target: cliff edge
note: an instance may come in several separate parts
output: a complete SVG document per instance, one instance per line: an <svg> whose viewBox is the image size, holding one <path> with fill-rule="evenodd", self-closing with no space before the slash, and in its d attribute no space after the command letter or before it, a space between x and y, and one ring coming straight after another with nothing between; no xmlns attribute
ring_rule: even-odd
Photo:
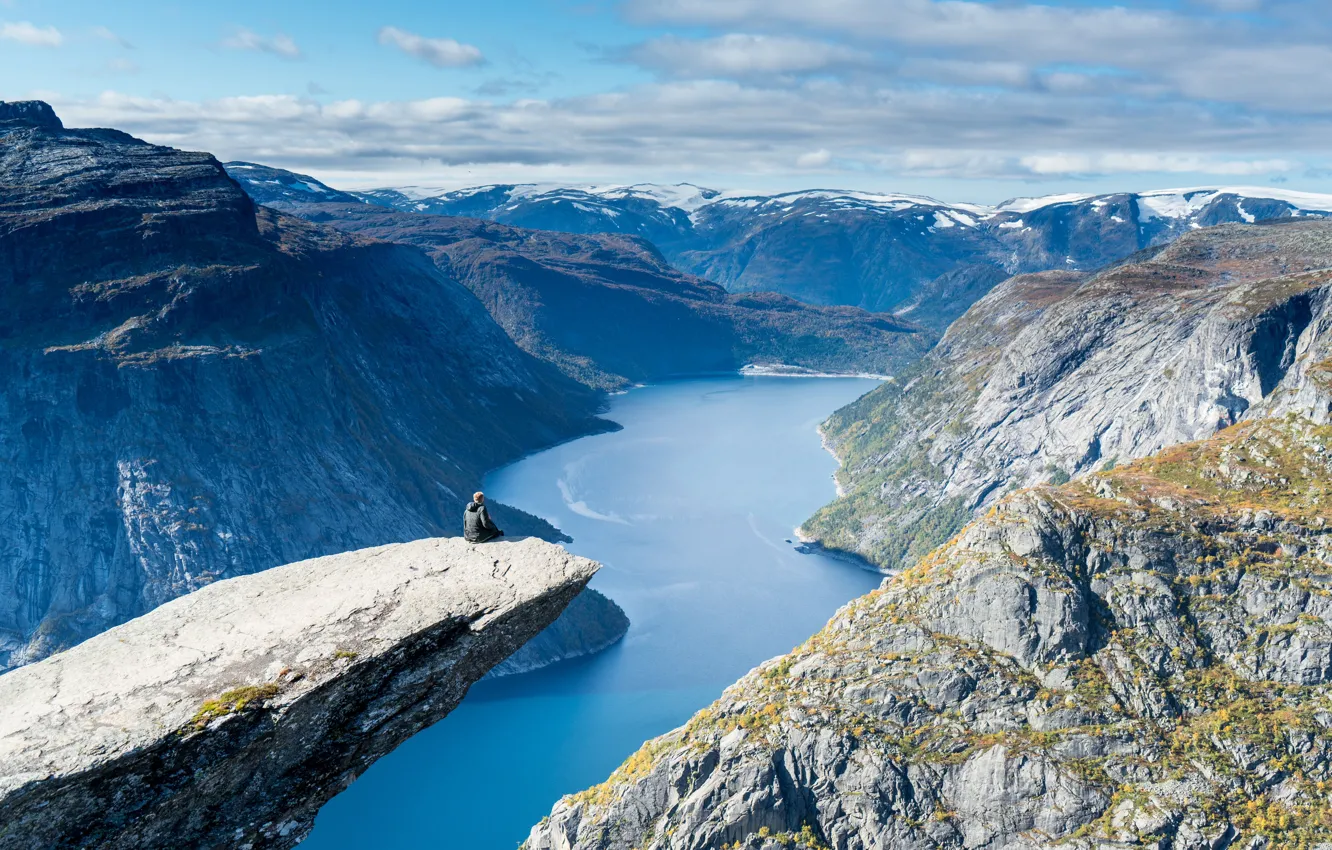
<svg viewBox="0 0 1332 850"><path fill-rule="evenodd" d="M212 584L62 653L0 677L0 848L292 847L310 830L318 808L405 739L451 712L475 681L555 620L599 567L554 545L530 538L475 547L459 539L429 539L314 559Z"/></svg>

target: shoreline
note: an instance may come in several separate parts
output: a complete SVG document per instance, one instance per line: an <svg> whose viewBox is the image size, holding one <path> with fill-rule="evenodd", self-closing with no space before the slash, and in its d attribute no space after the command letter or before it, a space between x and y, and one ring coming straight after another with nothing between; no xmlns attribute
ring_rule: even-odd
<svg viewBox="0 0 1332 850"><path fill-rule="evenodd" d="M730 376L741 377L817 378L822 379L863 379L887 382L896 380L893 376L865 373L802 372L799 367L781 365L757 366L751 364L735 370L676 375L649 382L636 383L618 390L604 390L607 399L628 394L636 390L677 382ZM481 476L483 481L492 474L535 455L564 444L588 437L617 432L623 427L608 416L609 408L608 404L605 409L594 415L592 420L606 424L588 431L567 436L550 444L536 447L511 460L484 471ZM826 451L831 451L819 430L821 441ZM844 495L839 484L835 482L838 497ZM838 459L839 469L842 462Z"/></svg>
<svg viewBox="0 0 1332 850"><path fill-rule="evenodd" d="M782 364L757 365L748 364L740 368L737 373L743 377L781 377L804 378L851 378L875 380L886 382L895 380L894 376L875 373L861 372L833 372L808 370L801 367Z"/></svg>
<svg viewBox="0 0 1332 850"><path fill-rule="evenodd" d="M844 465L843 461L831 445L822 424L816 427L816 432L820 438L820 443L823 450L833 457L837 465L832 477L834 482L836 498L841 498L845 496L847 491L843 486L838 478L837 474Z"/></svg>

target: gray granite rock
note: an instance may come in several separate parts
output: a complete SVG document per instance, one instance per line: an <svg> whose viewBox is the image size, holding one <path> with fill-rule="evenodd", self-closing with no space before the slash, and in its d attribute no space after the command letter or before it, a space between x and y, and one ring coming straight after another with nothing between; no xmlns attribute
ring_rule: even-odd
<svg viewBox="0 0 1332 850"><path fill-rule="evenodd" d="M1228 225L1189 233L1170 245L1090 277L1070 272L1021 276L1000 284L951 327L938 347L912 371L835 414L825 426L829 442L844 462L838 476L848 494L807 523L806 533L831 547L860 553L887 569L904 568L947 539L976 514L1015 488L1060 481L1144 456L1181 441L1201 439L1244 418L1291 411L1327 420L1332 386L1332 222L1295 220L1256 226Z"/></svg>
<svg viewBox="0 0 1332 850"><path fill-rule="evenodd" d="M1059 487L1043 486L1011 495L930 557L840 611L824 630L791 653L755 669L684 727L648 743L603 784L565 798L530 832L528 850L702 850L706 848L874 850L920 848L1148 847L1163 850L1332 846L1332 535L1326 509L1332 497L1332 428L1285 417L1243 423L1210 439Z"/></svg>
<svg viewBox="0 0 1332 850"><path fill-rule="evenodd" d="M98 847L102 848L291 847L310 829L318 807L396 745L453 709L474 681L553 621L586 584L598 565L535 538L475 545L456 538L423 540L314 559L210 585L46 660L0 676L0 848Z"/></svg>

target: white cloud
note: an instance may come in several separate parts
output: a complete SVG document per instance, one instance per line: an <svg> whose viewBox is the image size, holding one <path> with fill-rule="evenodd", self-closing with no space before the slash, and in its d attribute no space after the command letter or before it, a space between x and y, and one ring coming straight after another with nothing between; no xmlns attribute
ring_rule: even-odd
<svg viewBox="0 0 1332 850"><path fill-rule="evenodd" d="M819 150L808 152L801 155L796 159L796 167L807 169L821 168L829 165L832 160L832 156L830 151L826 149L819 149Z"/></svg>
<svg viewBox="0 0 1332 850"><path fill-rule="evenodd" d="M625 55L630 61L651 69L682 77L741 77L758 75L811 73L841 66L868 64L872 59L867 53L840 45L800 38L732 33L710 39L699 40L665 36L631 48Z"/></svg>
<svg viewBox="0 0 1332 850"><path fill-rule="evenodd" d="M807 180L809 171L845 175L847 183L889 185L897 177L1036 181L1114 179L1134 172L1228 176L1297 174L1329 165L1326 141L1332 130L1332 6L1297 0L998 0L617 0L630 19L654 23L639 43L601 55L650 70L656 82L630 87L611 74L600 91L576 97L534 99L559 85L490 80L475 89L476 97L397 101L364 97L320 104L312 97L261 95L196 102L109 94L59 105L71 123L119 126L155 141L327 174L372 175L475 172L477 180L689 179L691 175L733 175L758 185L777 179ZM487 62L478 47L384 26L377 41L437 67L458 68ZM238 30L227 46L296 58L301 52L291 38ZM58 31L26 25L30 43L59 37ZM93 34L123 44L115 33L98 27Z"/></svg>
<svg viewBox="0 0 1332 850"><path fill-rule="evenodd" d="M428 38L390 26L385 26L378 32L378 40L381 45L390 46L423 60L436 67L445 68L467 67L483 64L485 60L481 51L477 47L446 38Z"/></svg>
<svg viewBox="0 0 1332 850"><path fill-rule="evenodd" d="M92 32L95 37L114 43L123 48L128 49L134 49L134 45L118 34L104 26L97 26L93 28Z"/></svg>
<svg viewBox="0 0 1332 850"><path fill-rule="evenodd" d="M1301 167L1300 163L1285 159L1237 159L1184 154L1132 153L1113 153L1091 154L1082 153L1072 154L1059 153L1028 155L1019 159L1020 165L1035 175L1106 175L1136 173L1170 173L1211 174L1223 176L1249 176L1293 171Z"/></svg>
<svg viewBox="0 0 1332 850"><path fill-rule="evenodd" d="M1007 61L977 61L962 59L919 58L904 60L898 70L901 75L952 85L999 85L1011 87L1026 87L1032 85L1036 75L1026 63Z"/></svg>
<svg viewBox="0 0 1332 850"><path fill-rule="evenodd" d="M1261 10L1265 4L1265 0L1192 0L1197 4L1220 12L1251 12Z"/></svg>
<svg viewBox="0 0 1332 850"><path fill-rule="evenodd" d="M470 168L490 179L534 178L566 181L636 175L638 179L718 173L767 177L810 170L851 170L857 183L878 176L1008 179L1065 178L1154 172L1241 175L1284 173L1322 162L1332 117L1295 125L1216 118L1200 108L1182 111L1177 103L1140 104L1129 114L1107 112L1102 102L1054 101L1040 92L994 93L923 89L881 90L821 80L797 87L755 88L736 82L705 80L652 84L625 91L556 100L524 100L506 104L452 97L409 101L344 100L328 103L287 95L232 97L198 103L106 93L92 100L58 100L56 107L70 126L116 126L156 142L319 173L359 174L362 186L376 174L434 173Z"/></svg>
<svg viewBox="0 0 1332 850"><path fill-rule="evenodd" d="M784 27L806 34L813 32L834 33L858 41L875 40L902 45L963 50L973 59L1005 58L1027 62L1083 62L1120 61L1155 50L1175 48L1200 36L1197 22L1170 12L1114 6L1073 8L1017 2L997 4L960 0L829 0L813 3L803 0L628 0L626 8L633 19L724 27L744 26L764 30Z"/></svg>
<svg viewBox="0 0 1332 850"><path fill-rule="evenodd" d="M58 47L63 43L64 38L61 32L53 26L38 27L31 23L26 21L13 23L7 22L0 23L0 40L10 40L31 46L52 47Z"/></svg>
<svg viewBox="0 0 1332 850"><path fill-rule="evenodd" d="M1201 54L1166 73L1184 96L1212 100L1252 104L1259 107L1286 109L1293 112L1332 112L1332 49L1324 45L1274 45L1238 48L1225 48Z"/></svg>
<svg viewBox="0 0 1332 850"><path fill-rule="evenodd" d="M237 28L233 34L222 41L222 46L229 49L270 53L284 58L295 59L302 57L302 51L292 38L280 33L270 38L262 36L245 28Z"/></svg>

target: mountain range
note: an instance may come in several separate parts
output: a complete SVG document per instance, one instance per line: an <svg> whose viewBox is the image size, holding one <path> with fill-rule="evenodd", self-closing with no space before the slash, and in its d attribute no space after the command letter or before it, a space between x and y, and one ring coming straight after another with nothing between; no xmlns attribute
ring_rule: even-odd
<svg viewBox="0 0 1332 850"><path fill-rule="evenodd" d="M1272 190L1203 190L1017 200L990 208L902 196L823 191L756 197L684 186L595 189L503 186L456 192L341 192L304 175L149 144L113 129L68 130L46 103L0 103L0 443L10 474L0 480L0 669L29 663L157 607L161 624L200 603L161 604L221 580L328 553L457 532L459 508L487 470L558 441L603 430L604 393L643 381L758 365L892 373L892 378L823 424L843 494L803 526L806 536L894 573L790 654L759 666L681 728L648 743L603 783L565 798L530 832L529 850L1007 847L1312 848L1332 846L1332 534L1332 226L1329 199ZM329 642L318 668L380 719L420 700L419 680L388 647L407 640L448 698L418 715L437 719L474 679L538 627L497 632L467 676L455 677L454 661L488 613L465 599L441 649L408 615L379 655ZM263 728L316 683L237 691L210 679L173 705L183 736L143 714L109 726L95 698L55 705L34 690L29 704L106 729L134 727L246 788L247 763L191 744ZM510 674L616 640L624 625L602 597L581 595L583 614L512 660ZM173 817L208 798L170 799L185 771L145 760ZM513 532L559 536L543 521L497 505L497 518ZM591 574L586 564L542 607L544 625ZM233 664L295 685L291 667L245 657ZM306 817L331 785L283 788ZM479 579L498 579L485 553L454 540ZM368 586L421 586L365 568ZM71 746L94 762L104 751L81 736ZM158 642L187 654L178 623ZM298 733L296 749L346 740ZM246 611L236 584L210 590ZM396 687L356 685L370 667ZM568 557L529 540L538 560ZM60 660L16 681L45 681ZM264 807L241 802L238 822Z"/></svg>
<svg viewBox="0 0 1332 850"><path fill-rule="evenodd" d="M888 311L941 332L990 287L1013 274L1058 269L1093 271L1141 249L1164 244L1193 229L1220 224L1332 215L1332 196L1265 188L1203 188L1014 199L994 206L945 202L922 196L814 189L769 195L721 191L684 184L595 187L565 187L518 184L445 191L414 187L341 194L408 212L481 218L511 225L580 234L613 233L644 237L678 268L720 284L730 292L767 291L782 293L812 304L857 306L874 311ZM255 195L262 203L301 202L334 192L309 177L272 182Z"/></svg>
<svg viewBox="0 0 1332 850"><path fill-rule="evenodd" d="M67 129L47 104L0 102L0 339L0 447L12 473L0 485L0 670L39 659L206 584L286 563L361 547L458 533L462 507L487 471L561 440L617 427L601 418L606 392L647 380L760 365L886 373L906 368L933 345L936 335L906 321L847 307L816 307L771 293L729 294L718 285L675 270L642 238L617 235L570 236L468 219L401 213L282 172L239 169L244 187L212 156L149 144L113 129ZM587 593L518 667L602 648L624 632L624 615L602 596ZM567 540L545 522L498 504L495 519L511 534ZM290 216L261 191L285 180L275 191L320 197Z"/></svg>
<svg viewBox="0 0 1332 850"><path fill-rule="evenodd" d="M1332 477L1332 222L1300 218L1199 229L1094 272L1049 271L1012 277L980 299L917 366L835 414L823 428L840 460L844 496L809 522L805 531L895 571L877 590L844 606L824 629L786 655L761 664L680 728L648 742L601 783L565 797L531 831L526 850L977 848L1152 848L1162 850L1332 847L1332 703L1332 546L1328 511Z"/></svg>
<svg viewBox="0 0 1332 850"><path fill-rule="evenodd" d="M639 236L539 231L472 218L400 211L348 199L347 195L301 175L246 163L230 163L227 170L260 203L354 233L422 248L442 271L465 284L520 347L589 386L615 391L631 384L689 374L734 371L746 365L792 366L815 371L893 374L918 359L938 339L935 333L903 319L841 306L814 306L774 293L729 293L718 284L674 269L654 244Z"/></svg>

